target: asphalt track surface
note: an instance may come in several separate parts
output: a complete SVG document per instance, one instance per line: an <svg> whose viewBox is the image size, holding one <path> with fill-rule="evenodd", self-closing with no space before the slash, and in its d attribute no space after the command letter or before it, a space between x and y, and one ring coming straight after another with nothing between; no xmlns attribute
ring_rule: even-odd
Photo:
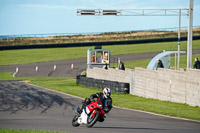
<svg viewBox="0 0 200 133"><path fill-rule="evenodd" d="M76 77L76 75L80 75L87 67L87 60L86 58L83 58L79 59L75 59L65 60L46 62L37 63L27 64L14 65L6 66L0 66L0 72L15 72L17 67L18 67L19 72L14 76L19 77ZM113 67L112 63L117 61L118 56L123 62L126 61L132 61L136 60L147 59L152 58L158 54L159 53L143 53L141 54L137 54L121 55L111 56L111 67ZM193 54L200 54L200 49L198 50L193 50ZM74 68L75 69L71 69L71 64L73 64ZM54 65L56 65L56 71L54 71ZM36 73L36 66L38 66L38 70Z"/></svg>
<svg viewBox="0 0 200 133"><path fill-rule="evenodd" d="M84 124L78 127L74 127L70 124L74 114L74 107L81 105L82 99L78 98L68 95L48 90L44 88L34 86L23 82L17 81L0 81L0 128L25 129L45 130L58 131L68 131L74 133L111 133L131 133L135 132L140 133L200 133L200 122L178 119L156 115L137 111L131 110L127 110L114 107L107 116L103 123L98 122L91 128L87 128Z"/></svg>

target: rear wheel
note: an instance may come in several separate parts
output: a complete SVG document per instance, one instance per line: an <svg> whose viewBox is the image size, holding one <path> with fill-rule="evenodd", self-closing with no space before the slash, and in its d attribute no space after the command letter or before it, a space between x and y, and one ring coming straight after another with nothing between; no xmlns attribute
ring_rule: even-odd
<svg viewBox="0 0 200 133"><path fill-rule="evenodd" d="M78 123L78 116L75 115L73 119L72 120L72 126L77 127L81 124Z"/></svg>
<svg viewBox="0 0 200 133"><path fill-rule="evenodd" d="M97 112L93 115L95 116L92 116L93 113L90 113L87 119L87 127L92 127L97 121L99 116L99 112Z"/></svg>

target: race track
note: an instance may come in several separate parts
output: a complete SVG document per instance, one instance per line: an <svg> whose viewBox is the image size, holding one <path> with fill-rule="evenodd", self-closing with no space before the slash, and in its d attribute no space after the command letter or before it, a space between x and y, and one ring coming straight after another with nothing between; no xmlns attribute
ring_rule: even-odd
<svg viewBox="0 0 200 133"><path fill-rule="evenodd" d="M65 60L55 61L45 62L26 64L14 65L4 66L0 66L0 72L15 72L17 67L18 67L19 72L14 76L17 77L76 77L76 75L80 75L87 67L87 60L86 58L83 58L79 59L75 59ZM137 54L119 55L111 56L111 67L116 67L118 66L113 66L113 62L117 63L117 58L120 58L122 62L128 61L132 61L144 59L148 59L152 58L158 54L159 53L141 53ZM193 54L198 54L200 53L200 49L196 49L198 50L193 50ZM74 68L72 70L71 68L71 64L73 64ZM54 71L54 65L56 65L56 71ZM38 70L36 73L36 66L38 66Z"/></svg>
<svg viewBox="0 0 200 133"><path fill-rule="evenodd" d="M78 98L68 95L52 91L39 87L34 86L23 82L17 81L0 81L0 128L25 129L47 130L58 131L68 131L74 133L126 133L134 133L132 132L141 133L200 133L200 122L191 121L172 118L141 112L130 110L126 110L118 108L113 108L103 123L96 123L93 128L88 128L83 125L76 128L71 126L71 122L74 112L74 108L78 105L80 105L82 100Z"/></svg>
<svg viewBox="0 0 200 133"><path fill-rule="evenodd" d="M0 72L13 72L13 74L18 66L18 68L19 72L14 76L19 77L76 77L76 75L80 75L87 67L87 60L86 58L83 58L79 59L74 59L55 61L45 62L26 64L14 65L4 66L0 66ZM118 56L122 61L130 61L134 60L145 59L154 57L157 53L147 53L143 54L136 54L124 55L120 55L112 56L111 59L111 67L113 67L112 64L114 61L116 64ZM73 63L74 68L72 69L71 70L71 66ZM56 71L54 71L54 65L56 65ZM38 66L38 70L36 73L36 66Z"/></svg>

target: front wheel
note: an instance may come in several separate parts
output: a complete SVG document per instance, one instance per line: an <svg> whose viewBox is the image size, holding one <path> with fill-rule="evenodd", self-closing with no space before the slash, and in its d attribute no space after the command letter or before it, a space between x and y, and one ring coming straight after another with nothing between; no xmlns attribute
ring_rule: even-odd
<svg viewBox="0 0 200 133"><path fill-rule="evenodd" d="M81 124L78 123L78 116L75 115L73 119L72 120L72 126L77 127Z"/></svg>
<svg viewBox="0 0 200 133"><path fill-rule="evenodd" d="M87 127L92 127L97 121L99 116L99 112L96 112L93 117L91 112L87 119Z"/></svg>

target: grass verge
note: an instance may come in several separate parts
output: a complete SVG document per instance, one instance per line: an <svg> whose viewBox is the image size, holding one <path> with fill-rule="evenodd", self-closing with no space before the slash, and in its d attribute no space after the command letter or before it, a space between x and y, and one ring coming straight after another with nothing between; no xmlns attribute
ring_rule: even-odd
<svg viewBox="0 0 200 133"><path fill-rule="evenodd" d="M67 133L69 132L65 132L53 131L48 131L34 130L24 130L10 129L0 129L0 133Z"/></svg>
<svg viewBox="0 0 200 133"><path fill-rule="evenodd" d="M124 62L125 64L125 66L126 68L135 69L135 67L141 67L145 68L149 65L147 64L151 61L151 57L150 59L146 59L133 61L128 61ZM180 57L180 68L187 68L187 56L185 55L181 56ZM171 57L171 61L170 64L171 62L171 67L175 67L175 57L173 57L175 56ZM196 55L192 55L192 59L196 58L194 57L199 57L200 59L200 54L194 54ZM194 64L194 60L193 59L192 64ZM115 65L116 67L116 64Z"/></svg>
<svg viewBox="0 0 200 133"><path fill-rule="evenodd" d="M0 65L5 65L22 64L52 61L68 59L83 58L87 56L87 49L92 48L94 47L70 47L68 48L57 48L37 49L31 49L11 50L6 50L0 51ZM177 42L165 42L161 43L153 43L125 45L121 45L103 46L104 49L110 49L111 51L111 55L129 54L144 53L157 52L161 52L164 50L168 51L171 50L177 50ZM200 40L194 40L193 43L193 49L200 49ZM187 46L187 42L182 40L181 45L181 50L186 50Z"/></svg>
<svg viewBox="0 0 200 133"><path fill-rule="evenodd" d="M146 98L136 96L128 94L117 94L113 93L112 96L113 101L113 105L126 108L141 110L155 113L167 115L177 117L185 118L195 120L200 120L200 107L192 107L188 105L184 104L175 103ZM50 77L46 78L12 78L12 73L0 73L0 80L29 80L31 84L33 84L47 88L54 90L55 90L73 95L78 96L83 98L88 97L92 94L98 92L103 90L101 90L96 88L92 88L86 87L79 85L76 84L76 80L73 78L54 78Z"/></svg>

